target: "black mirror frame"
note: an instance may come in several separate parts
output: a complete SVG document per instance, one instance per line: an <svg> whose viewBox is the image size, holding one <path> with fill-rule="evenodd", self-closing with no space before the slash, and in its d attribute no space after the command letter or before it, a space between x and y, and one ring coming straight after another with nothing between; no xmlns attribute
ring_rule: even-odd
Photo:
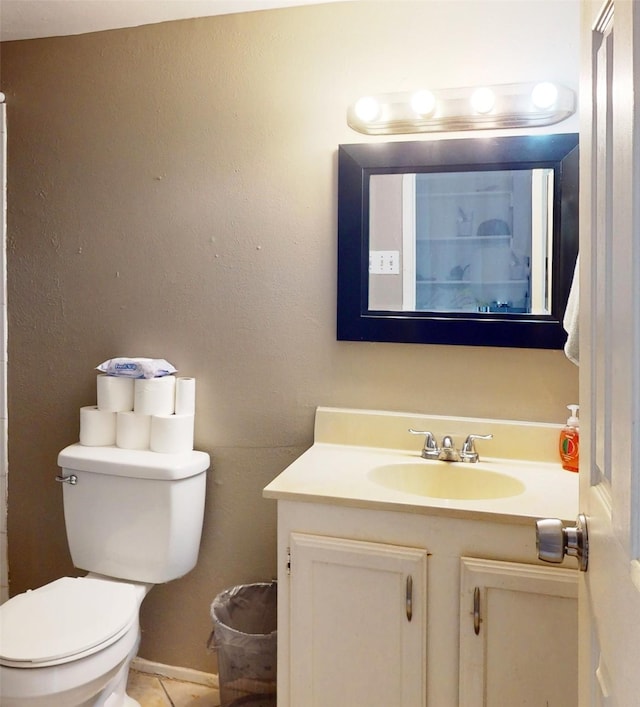
<svg viewBox="0 0 640 707"><path fill-rule="evenodd" d="M547 135L340 145L338 151L338 247L337 340L468 345L526 348L561 349L567 339L562 322L571 285L578 249L578 135L573 133ZM369 179L372 174L493 169L531 169L540 167L553 168L555 172L554 186L552 311L550 315L521 314L373 311L368 309L369 219Z"/></svg>

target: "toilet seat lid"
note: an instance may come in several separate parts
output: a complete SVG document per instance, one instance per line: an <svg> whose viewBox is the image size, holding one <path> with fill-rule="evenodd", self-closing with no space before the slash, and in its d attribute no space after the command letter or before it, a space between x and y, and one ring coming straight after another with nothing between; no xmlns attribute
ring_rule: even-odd
<svg viewBox="0 0 640 707"><path fill-rule="evenodd" d="M138 604L135 587L128 583L92 578L75 578L65 577L37 589L15 596L0 606L0 663L37 667L42 665L66 662L81 654L87 655L100 649L104 644L112 643L128 630L138 613Z"/></svg>

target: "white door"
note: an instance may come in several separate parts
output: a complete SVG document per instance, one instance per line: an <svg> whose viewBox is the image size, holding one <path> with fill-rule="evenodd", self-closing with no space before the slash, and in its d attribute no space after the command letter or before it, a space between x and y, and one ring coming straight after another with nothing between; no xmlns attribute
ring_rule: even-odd
<svg viewBox="0 0 640 707"><path fill-rule="evenodd" d="M628 0L584 0L582 30L581 130L580 257L580 395L583 436L580 453L580 506L587 519L589 546L588 567L580 586L580 706L633 707L640 704L640 124L640 100L633 97L640 88L640 3Z"/></svg>

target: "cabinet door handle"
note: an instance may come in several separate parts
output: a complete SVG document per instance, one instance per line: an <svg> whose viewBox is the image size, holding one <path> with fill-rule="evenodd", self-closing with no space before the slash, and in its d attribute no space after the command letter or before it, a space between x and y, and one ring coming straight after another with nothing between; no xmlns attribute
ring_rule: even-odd
<svg viewBox="0 0 640 707"><path fill-rule="evenodd" d="M475 587L474 591L473 600L473 619L474 631L475 635L479 635L480 631L480 625L481 621L480 612L480 587Z"/></svg>
<svg viewBox="0 0 640 707"><path fill-rule="evenodd" d="M412 576L408 575L406 580L405 601L406 615L409 622L412 620L413 588L413 583Z"/></svg>

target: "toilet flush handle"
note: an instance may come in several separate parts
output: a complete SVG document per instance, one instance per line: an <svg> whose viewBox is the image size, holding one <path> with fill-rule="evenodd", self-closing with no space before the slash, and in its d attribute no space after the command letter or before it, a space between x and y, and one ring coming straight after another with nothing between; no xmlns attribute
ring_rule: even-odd
<svg viewBox="0 0 640 707"><path fill-rule="evenodd" d="M76 474L72 474L68 476L57 475L55 478L56 481L62 483L67 483L71 485L76 485L78 481Z"/></svg>

